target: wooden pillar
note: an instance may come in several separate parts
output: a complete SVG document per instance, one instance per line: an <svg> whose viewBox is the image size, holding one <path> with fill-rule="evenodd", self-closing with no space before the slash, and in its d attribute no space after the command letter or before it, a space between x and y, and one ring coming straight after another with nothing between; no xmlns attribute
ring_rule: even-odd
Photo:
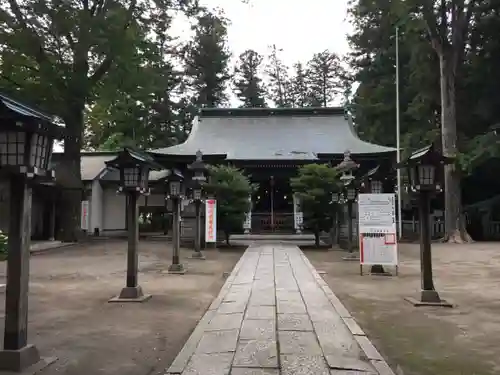
<svg viewBox="0 0 500 375"><path fill-rule="evenodd" d="M144 295L141 287L138 283L138 242L139 238L138 225L138 210L137 206L138 196L138 192L132 192L127 195L127 213L128 233L127 265L126 282L126 286L121 291L118 297L115 297L109 300L109 302L143 302L151 298L151 295Z"/></svg>
<svg viewBox="0 0 500 375"><path fill-rule="evenodd" d="M8 243L7 278L5 302L5 314L4 347L0 354L0 371L20 371L38 362L40 358L38 351L35 346L27 344L28 325L29 264L30 258L31 215L32 197L31 189L27 184L24 176L14 175L10 181L10 218Z"/></svg>

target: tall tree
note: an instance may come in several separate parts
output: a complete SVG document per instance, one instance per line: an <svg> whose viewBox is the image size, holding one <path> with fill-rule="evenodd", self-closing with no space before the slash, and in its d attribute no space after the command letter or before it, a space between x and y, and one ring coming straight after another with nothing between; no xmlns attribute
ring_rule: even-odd
<svg viewBox="0 0 500 375"><path fill-rule="evenodd" d="M349 40L352 51L349 57L351 67L354 73L353 79L360 83L350 106L359 134L366 140L390 146L396 146L396 89L395 85L396 75L395 67L396 53L395 27L402 15L410 11L403 1L357 0L352 3L349 12L354 31ZM401 120L402 148L409 151L423 146L437 137L439 133L439 77L436 58L426 39L425 31L417 20L407 18L406 22L399 22L399 83Z"/></svg>
<svg viewBox="0 0 500 375"><path fill-rule="evenodd" d="M313 106L321 106L326 107L332 103L334 99L335 99L344 92L344 81L343 81L345 74L340 63L340 58L334 53L327 50L319 53L315 53L312 58L307 64L308 72L308 84Z"/></svg>
<svg viewBox="0 0 500 375"><path fill-rule="evenodd" d="M228 21L222 14L218 14L205 10L197 18L197 22L192 28L194 32L194 39L187 44L185 51L185 55L186 73L188 77L190 86L194 90L195 94L194 102L196 106L216 107L225 103L227 99L226 89L231 77L229 73L229 61L231 56L227 44L227 29Z"/></svg>
<svg viewBox="0 0 500 375"><path fill-rule="evenodd" d="M192 12L194 0L126 0L66 2L42 0L8 1L0 3L0 45L2 56L2 85L27 100L37 104L45 110L58 115L65 121L68 138L64 144L64 156L61 166L71 178L63 182L71 189L65 189L60 197L64 204L65 209L62 213L63 228L59 238L69 241L78 239L81 192L73 188L81 186L80 163L80 151L83 145L85 107L92 104L108 73L118 68L126 70L130 76L134 74L134 66L129 64L137 49L138 44L147 39L152 27L160 12L166 15L174 9Z"/></svg>
<svg viewBox="0 0 500 375"><path fill-rule="evenodd" d="M310 80L310 71L304 68L302 63L299 62L293 65L293 73L291 81L291 94L294 107L306 107L312 105L312 100L310 95L310 91L308 83Z"/></svg>
<svg viewBox="0 0 500 375"><path fill-rule="evenodd" d="M415 2L416 9L425 21L431 44L436 53L439 60L441 107L441 122L442 150L445 156L457 157L459 152L456 111L457 93L457 79L460 75L464 59L466 45L469 41L472 15L478 2L477 0L444 0L434 1L420 0ZM459 168L455 165L445 166L445 224L446 230L445 239L457 243L472 241L465 228L464 218L461 211L461 176Z"/></svg>
<svg viewBox="0 0 500 375"><path fill-rule="evenodd" d="M254 50L249 49L240 54L239 59L235 68L234 79L233 83L238 97L243 103L242 107L262 107L266 106L265 99L265 91L262 80L260 77L260 68L264 58Z"/></svg>
<svg viewBox="0 0 500 375"><path fill-rule="evenodd" d="M269 89L268 95L276 107L293 107L292 90L292 84L289 75L289 69L279 57L279 51L274 44L271 48L271 52L269 56L266 71L269 80L268 91Z"/></svg>

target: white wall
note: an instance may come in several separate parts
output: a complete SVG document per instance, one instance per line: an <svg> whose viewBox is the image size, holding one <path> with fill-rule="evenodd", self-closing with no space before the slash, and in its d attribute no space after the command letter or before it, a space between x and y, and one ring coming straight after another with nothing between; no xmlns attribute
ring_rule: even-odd
<svg viewBox="0 0 500 375"><path fill-rule="evenodd" d="M94 229L98 228L101 233L103 229L103 190L99 180L94 180L92 184L92 188L90 202L90 215L89 232L90 234L94 233Z"/></svg>
<svg viewBox="0 0 500 375"><path fill-rule="evenodd" d="M126 228L126 200L124 194L116 194L116 187L110 188L108 187L103 189L103 209L102 211L103 223L102 232L110 231L123 230Z"/></svg>

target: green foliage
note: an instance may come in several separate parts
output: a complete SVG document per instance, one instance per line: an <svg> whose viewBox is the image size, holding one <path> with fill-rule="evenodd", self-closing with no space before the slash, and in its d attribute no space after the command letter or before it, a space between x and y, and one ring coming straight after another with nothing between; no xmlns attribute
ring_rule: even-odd
<svg viewBox="0 0 500 375"><path fill-rule="evenodd" d="M249 178L243 174L241 170L231 166L219 165L221 166L210 166L209 173L209 180L205 187L207 194L213 196L217 201L217 227L225 233L227 243L229 244L229 235L234 232L241 230L244 222L246 213L250 210L251 203L248 198L257 187L250 183Z"/></svg>
<svg viewBox="0 0 500 375"><path fill-rule="evenodd" d="M204 10L197 18L197 22L192 28L195 35L193 39L185 48L185 57L186 71L189 87L194 90L194 104L199 107L217 107L226 102L226 86L230 79L229 68L229 62L231 55L227 45L227 29L228 21L222 14L218 14Z"/></svg>
<svg viewBox="0 0 500 375"><path fill-rule="evenodd" d="M293 86L291 77L289 75L289 69L278 56L280 51L274 44L271 48L271 52L266 65L265 70L269 80L268 87L268 97L273 102L275 107L281 108L293 106Z"/></svg>
<svg viewBox="0 0 500 375"><path fill-rule="evenodd" d="M2 260L2 258L5 258L7 254L7 247L8 237L1 232L3 231L0 231L0 260Z"/></svg>
<svg viewBox="0 0 500 375"><path fill-rule="evenodd" d="M65 157L62 162L70 177L67 183L77 185L81 182L80 161L80 150L88 143L97 147L113 133L122 133L129 138L138 139L131 134L130 129L140 129L151 120L151 104L150 95L154 95L156 102L163 103L168 100L168 96L161 93L171 87L161 72L169 72L169 65L165 63L165 44L170 41L166 33L176 12L190 13L197 8L196 0L131 0L85 1L12 0L0 2L0 86L5 92L62 118L65 122L68 139L64 142ZM66 240L77 239L80 197L66 189L62 198L67 209L63 213L61 233ZM158 132L144 131L140 135L150 141L170 127L169 118L158 122ZM89 130L84 128L86 118L90 124Z"/></svg>
<svg viewBox="0 0 500 375"><path fill-rule="evenodd" d="M307 65L308 71L307 75L309 96L311 100L310 106L322 107L326 107L332 104L337 95L343 93L345 89L345 84L344 80L346 75L341 65L339 57L334 53L327 50L319 53L315 53Z"/></svg>
<svg viewBox="0 0 500 375"><path fill-rule="evenodd" d="M259 70L263 60L262 56L253 50L246 50L239 56L239 60L235 68L234 81L233 83L238 97L243 103L242 107L266 107L265 96L265 90L259 74Z"/></svg>
<svg viewBox="0 0 500 375"><path fill-rule="evenodd" d="M317 245L319 241L319 232L323 230L327 230L331 228L335 211L335 206L331 204L333 194L339 191L339 177L337 171L333 168L324 164L309 164L299 168L297 177L291 179L291 185L293 192L301 199L301 208L304 215L304 224L306 228L313 230L316 236Z"/></svg>

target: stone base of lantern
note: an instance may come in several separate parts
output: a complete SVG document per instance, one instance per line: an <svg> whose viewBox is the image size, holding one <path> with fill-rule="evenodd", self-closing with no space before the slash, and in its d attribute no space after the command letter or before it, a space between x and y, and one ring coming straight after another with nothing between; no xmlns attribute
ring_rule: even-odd
<svg viewBox="0 0 500 375"><path fill-rule="evenodd" d="M41 358L37 349L34 345L28 345L19 350L0 350L0 375L9 374L20 373L24 375L30 375L38 373L42 370L56 361L58 357L53 357Z"/></svg>
<svg viewBox="0 0 500 375"><path fill-rule="evenodd" d="M204 260L206 259L202 252L201 251L199 252L195 251L195 253L194 251L190 257L190 259Z"/></svg>
<svg viewBox="0 0 500 375"><path fill-rule="evenodd" d="M341 259L344 261L360 261L360 258L358 253L350 253Z"/></svg>
<svg viewBox="0 0 500 375"><path fill-rule="evenodd" d="M111 298L108 302L112 303L115 302L119 303L126 302L144 302L150 299L153 296L143 294L142 288L139 286L134 287L124 287L118 296Z"/></svg>
<svg viewBox="0 0 500 375"><path fill-rule="evenodd" d="M185 274L186 272L186 270L183 264L179 263L180 264L171 264L168 268L168 273L171 274Z"/></svg>
<svg viewBox="0 0 500 375"><path fill-rule="evenodd" d="M453 306L452 304L440 298L438 292L434 290L421 290L420 300L412 297L406 297L405 300L410 303L417 307L430 306L441 307L445 307L452 308Z"/></svg>

